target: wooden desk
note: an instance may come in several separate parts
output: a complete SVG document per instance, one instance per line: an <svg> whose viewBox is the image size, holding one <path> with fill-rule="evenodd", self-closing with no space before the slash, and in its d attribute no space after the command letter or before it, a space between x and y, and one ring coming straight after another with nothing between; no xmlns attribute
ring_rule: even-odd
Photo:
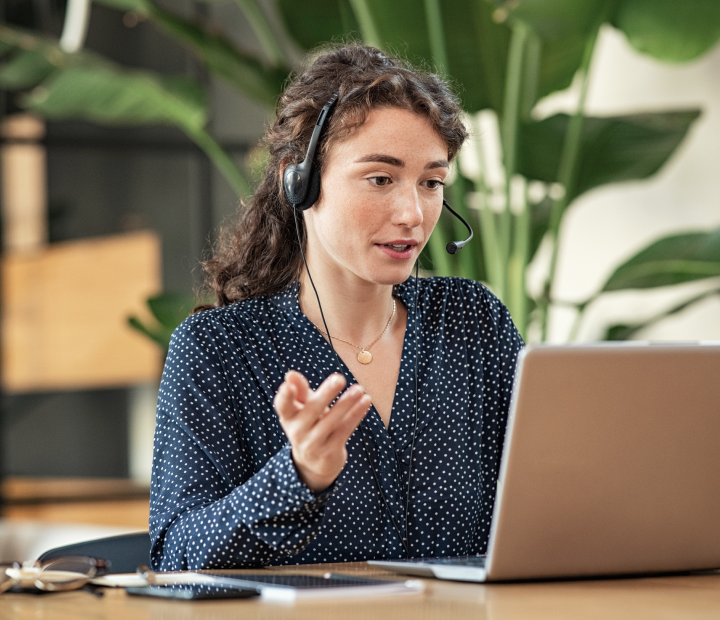
<svg viewBox="0 0 720 620"><path fill-rule="evenodd" d="M328 620L338 618L344 620L427 620L432 618L456 620L594 619L601 620L641 620L648 619L699 620L720 618L720 573L707 575L542 583L483 585L427 580L425 593L418 595L314 602L302 601L294 604L268 603L258 599L190 602L127 596L122 590L108 590L101 599L84 592L70 592L39 596L0 594L0 618L19 620L75 620L80 617L98 620L236 620L240 618L250 620ZM308 573L338 572L367 576L388 576L392 575L360 563L300 567ZM297 571L299 567L273 569L273 571Z"/></svg>
<svg viewBox="0 0 720 620"><path fill-rule="evenodd" d="M148 485L139 484L127 479L82 478L47 478L7 476L0 483L0 489L4 502L0 516L6 519L41 521L59 523L75 523L123 527L144 530L148 528L150 490Z"/></svg>

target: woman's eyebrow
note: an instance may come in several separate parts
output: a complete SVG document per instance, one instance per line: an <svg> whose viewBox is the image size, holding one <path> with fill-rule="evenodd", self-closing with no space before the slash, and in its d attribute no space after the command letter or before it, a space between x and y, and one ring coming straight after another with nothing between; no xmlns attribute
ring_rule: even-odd
<svg viewBox="0 0 720 620"><path fill-rule="evenodd" d="M427 170L437 168L448 168L449 164L447 160L437 160L427 164L424 169Z"/></svg>
<svg viewBox="0 0 720 620"><path fill-rule="evenodd" d="M388 155L376 153L372 154L368 154L358 159L353 163L368 163L372 162L381 163L385 163L397 167L405 167L405 162L398 158Z"/></svg>
<svg viewBox="0 0 720 620"><path fill-rule="evenodd" d="M386 164L401 168L405 166L405 162L399 158L389 155L377 153L372 153L359 158L353 163L386 163ZM440 168L448 168L449 164L447 160L437 160L428 163L424 167L425 170Z"/></svg>

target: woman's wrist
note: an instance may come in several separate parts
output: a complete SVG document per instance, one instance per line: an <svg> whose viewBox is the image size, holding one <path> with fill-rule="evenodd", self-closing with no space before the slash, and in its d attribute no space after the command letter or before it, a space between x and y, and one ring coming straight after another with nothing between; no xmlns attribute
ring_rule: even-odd
<svg viewBox="0 0 720 620"><path fill-rule="evenodd" d="M333 483L337 477L337 476L318 475L307 468L298 464L291 450L291 457L299 479L310 491L316 495L320 494L329 488Z"/></svg>

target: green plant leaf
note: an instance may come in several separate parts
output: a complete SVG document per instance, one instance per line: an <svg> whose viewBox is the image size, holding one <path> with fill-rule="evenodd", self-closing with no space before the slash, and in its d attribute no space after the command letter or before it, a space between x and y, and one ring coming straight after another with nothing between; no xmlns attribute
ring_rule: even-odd
<svg viewBox="0 0 720 620"><path fill-rule="evenodd" d="M208 69L254 100L269 108L274 108L277 98L290 71L288 67L268 67L253 55L240 49L221 33L212 32L199 25L148 2L151 7L147 15L167 32L187 46L207 65Z"/></svg>
<svg viewBox="0 0 720 620"><path fill-rule="evenodd" d="M204 92L198 84L184 77L162 76L148 71L128 70L121 68L90 52L85 51L69 54L59 49L57 43L0 25L0 40L19 49L44 54L58 69L32 91L19 99L20 105L48 119L80 118L93 122L118 125L171 124L178 126L199 146L217 167L240 198L253 192L251 187L232 159L205 129L206 119L206 106Z"/></svg>
<svg viewBox="0 0 720 620"><path fill-rule="evenodd" d="M458 84L463 108L470 112L491 108L501 112L503 104L505 74L510 36L510 30L503 24L498 24L492 20L492 6L485 2L474 0L454 0L440 5L448 66L440 69ZM433 59L423 0L396 0L390 3L383 0L368 0L370 6L386 49L397 52L417 64L428 64L432 69L439 59Z"/></svg>
<svg viewBox="0 0 720 620"><path fill-rule="evenodd" d="M147 299L147 304L153 315L162 326L172 331L184 321L190 314L195 306L198 305L198 301L194 295L179 293L168 292L155 296L151 297Z"/></svg>
<svg viewBox="0 0 720 620"><path fill-rule="evenodd" d="M0 87L10 90L19 90L34 86L46 78L56 69L55 65L48 60L45 54L38 50L20 50L4 63L0 69Z"/></svg>
<svg viewBox="0 0 720 620"><path fill-rule="evenodd" d="M569 87L581 63L586 43L591 34L611 8L613 0L584 0L580 3L576 0L487 0L495 9L495 18L509 21L518 20L528 25L541 41L541 51L540 70L536 100L551 93Z"/></svg>
<svg viewBox="0 0 720 620"><path fill-rule="evenodd" d="M197 84L187 78L161 77L149 71L126 70L90 52L85 51L68 54L59 49L57 43L23 31L0 26L0 40L15 47L20 55L34 54L36 59L27 61L33 71L33 80L41 73L34 70L43 63L37 57L44 57L57 69L37 87L20 99L21 105L50 119L71 118L82 118L96 122L122 124L173 123L191 132L203 128L206 121L204 94Z"/></svg>
<svg viewBox="0 0 720 620"><path fill-rule="evenodd" d="M581 63L587 38L585 34L578 34L559 39L541 39L541 59L539 65L538 89L535 101L549 94L569 87Z"/></svg>
<svg viewBox="0 0 720 620"><path fill-rule="evenodd" d="M631 339L643 326L641 325L614 324L607 327L606 331L600 339L604 341L623 341Z"/></svg>
<svg viewBox="0 0 720 620"><path fill-rule="evenodd" d="M685 300L679 304L673 306L640 323L632 324L616 324L608 326L602 340L628 340L635 336L638 332L651 326L670 316L677 314L694 305L712 296L720 295L720 289L714 289L704 292Z"/></svg>
<svg viewBox="0 0 720 620"><path fill-rule="evenodd" d="M280 15L287 31L299 46L306 50L312 49L322 43L331 41L343 36L353 35L359 37L360 29L353 12L347 0L330 1L326 0L305 0L301 2L294 0L276 0Z"/></svg>
<svg viewBox="0 0 720 620"><path fill-rule="evenodd" d="M588 117L584 119L579 157L577 182L568 202L589 189L608 183L647 178L657 172L675 151L687 133L692 123L700 114L700 110L688 110L652 113L645 113L628 116L604 118ZM569 117L563 113L541 121L524 124L520 132L518 155L518 170L528 178L556 183L562 146L567 129Z"/></svg>
<svg viewBox="0 0 720 620"><path fill-rule="evenodd" d="M613 24L625 33L631 45L639 51L650 55L661 60L673 62L685 62L695 59L709 50L720 40L720 2L715 0L621 0Z"/></svg>
<svg viewBox="0 0 720 620"><path fill-rule="evenodd" d="M509 19L516 19L526 23L543 39L560 39L581 34L588 35L596 25L610 4L610 0L584 0L580 3L576 0L494 0L493 4L499 7Z"/></svg>
<svg viewBox="0 0 720 620"><path fill-rule="evenodd" d="M148 0L94 0L92 2L125 11L135 11L142 14L146 14L150 7Z"/></svg>
<svg viewBox="0 0 720 620"><path fill-rule="evenodd" d="M510 30L506 25L496 23L492 16L492 6L485 2L477 1L441 3L450 77L462 86L461 96L464 109L472 113L484 109L493 109L500 113L503 109L504 101L505 77L510 39Z"/></svg>
<svg viewBox="0 0 720 620"><path fill-rule="evenodd" d="M149 18L163 30L188 47L207 65L208 69L254 100L272 109L290 71L288 67L267 67L253 54L239 48L220 32L212 30L165 9L148 0L93 0L99 3L123 10L133 10Z"/></svg>
<svg viewBox="0 0 720 620"><path fill-rule="evenodd" d="M155 320L155 324L149 324L142 321L135 316L128 317L128 325L159 345L167 352L173 332L191 313L195 307L212 301L207 295L199 298L191 294L172 292L165 292L147 299L146 302Z"/></svg>
<svg viewBox="0 0 720 620"><path fill-rule="evenodd" d="M683 283L713 277L720 277L720 228L710 232L694 232L672 235L658 240L642 250L617 268L600 290L605 292L629 289L644 289Z"/></svg>
<svg viewBox="0 0 720 620"><path fill-rule="evenodd" d="M528 206L531 210L531 224L530 240L528 252L528 259L531 260L535 255L549 227L552 208L552 198L546 197L540 202Z"/></svg>
<svg viewBox="0 0 720 620"><path fill-rule="evenodd" d="M491 107L501 111L509 32L507 27L492 20L492 6L481 0L457 0L440 4L449 66L443 68L459 86L463 107L470 112ZM385 50L407 58L415 63L433 67L433 63L423 0L396 0L390 3L383 0L368 0L367 4L372 14ZM286 27L296 41L306 49L312 49L323 43L357 37L361 30L347 0L328 2L324 0L311 0L301 3L291 0L279 0L278 5Z"/></svg>
<svg viewBox="0 0 720 620"><path fill-rule="evenodd" d="M202 92L194 82L180 78L162 80L150 72L128 71L106 64L74 66L57 73L20 100L23 106L50 119L81 118L101 123L141 125L155 123L172 123L184 128L194 130L205 126L206 114Z"/></svg>
<svg viewBox="0 0 720 620"><path fill-rule="evenodd" d="M129 326L159 345L166 351L169 346L172 331L168 334L167 330L159 326L147 326L135 316L130 316L127 320Z"/></svg>

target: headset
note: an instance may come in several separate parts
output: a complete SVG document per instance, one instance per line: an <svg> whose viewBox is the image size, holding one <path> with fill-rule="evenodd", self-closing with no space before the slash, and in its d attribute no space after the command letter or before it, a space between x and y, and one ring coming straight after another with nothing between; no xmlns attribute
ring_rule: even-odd
<svg viewBox="0 0 720 620"><path fill-rule="evenodd" d="M304 265L317 300L324 327L341 373L343 365L335 349L323 312L318 293L308 267L301 239L297 211L303 211L313 206L318 200L320 193L320 177L319 168L314 160L320 135L333 107L338 101L339 93L335 92L321 110L312 133L305 158L301 163L287 165L283 175L283 192L293 210L296 232ZM414 372L415 396L415 419L408 470L408 486L405 510L405 527L403 532L396 521L382 487L379 476L373 464L364 429L359 425L365 452L379 492L383 500L387 513L404 549L407 558L411 558L411 553L408 529L413 457L419 417L418 408L418 363L419 343L417 331L418 319L418 261L415 265L415 299L414 314L415 357ZM450 254L455 254L473 238L472 227L443 199L443 205L449 212L463 223L469 232L469 237L464 240L448 242L445 250Z"/></svg>

